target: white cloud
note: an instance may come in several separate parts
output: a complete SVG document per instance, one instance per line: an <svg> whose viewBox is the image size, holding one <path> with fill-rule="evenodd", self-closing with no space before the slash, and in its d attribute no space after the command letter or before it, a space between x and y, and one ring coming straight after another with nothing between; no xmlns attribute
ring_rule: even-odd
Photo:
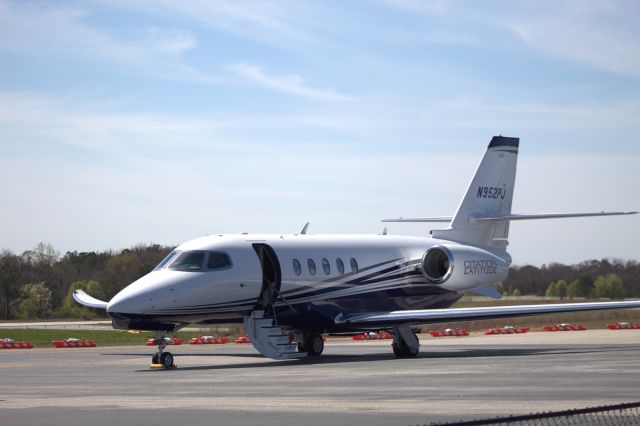
<svg viewBox="0 0 640 426"><path fill-rule="evenodd" d="M323 45L317 33L322 27L316 20L318 13L326 10L326 4L315 5L311 2L297 2L218 0L214 1L204 0L192 0L185 2L178 2L170 0L141 0L133 2L126 0L108 0L105 4L126 9L141 10L146 13L172 17L187 20L262 44L298 50L301 45ZM312 26L316 32L309 31Z"/></svg>
<svg viewBox="0 0 640 426"><path fill-rule="evenodd" d="M101 28L90 23L91 14L83 9L44 3L8 3L0 3L0 50L49 56L49 61L73 60L82 66L105 65L116 70L156 77L212 82L213 78L186 64L182 56L197 47L197 40L191 32L173 29L162 29L150 26L139 28L123 28L119 30Z"/></svg>
<svg viewBox="0 0 640 426"><path fill-rule="evenodd" d="M334 89L318 89L307 86L303 78L297 75L274 76L266 74L261 67L247 64L234 64L229 67L232 71L245 78L265 88L293 95L315 100L341 102L354 100L354 98L340 93Z"/></svg>
<svg viewBox="0 0 640 426"><path fill-rule="evenodd" d="M640 5L637 1L617 0L604 2L592 0L569 0L560 2L545 3L535 2L522 9L516 9L517 14L512 14L504 20L504 24L525 43L535 49L560 59L582 63L598 69L634 78L640 78L640 56L634 53L640 51Z"/></svg>
<svg viewBox="0 0 640 426"><path fill-rule="evenodd" d="M4 143L8 144L14 141L69 145L102 152L125 152L134 149L161 149L187 140L189 145L194 146L210 143L214 140L218 126L215 120L208 120L186 116L180 116L155 113L121 113L101 110L95 107L95 100L77 96L66 99L58 99L30 94L5 92L0 94L0 134Z"/></svg>
<svg viewBox="0 0 640 426"><path fill-rule="evenodd" d="M453 99L438 105L438 108L425 111L426 119L430 116L434 124L439 123L453 124L451 120L453 116L458 116L457 126L472 128L490 128L530 130L534 129L551 131L561 129L588 130L601 132L630 132L637 133L640 129L640 122L636 119L640 114L640 101L615 101L607 103L589 103L583 102L574 104L558 103L510 101L502 103L495 99L485 99L478 97L462 97Z"/></svg>
<svg viewBox="0 0 640 426"><path fill-rule="evenodd" d="M412 0L384 0L385 4L399 10L420 14L430 19L430 25L413 36L415 40L420 41L473 45L483 44L487 46L515 48L507 42L509 33L521 42L533 49L561 60L580 63L601 70L633 78L640 78L640 56L634 53L640 51L640 4L634 0L560 0L551 2L529 1L455 2L451 1L423 2ZM490 34L492 29L506 29L508 33Z"/></svg>
<svg viewBox="0 0 640 426"><path fill-rule="evenodd" d="M429 1L413 0L381 0L382 3L394 8L405 10L409 12L429 15L442 16L448 12L451 4L451 0L433 0Z"/></svg>

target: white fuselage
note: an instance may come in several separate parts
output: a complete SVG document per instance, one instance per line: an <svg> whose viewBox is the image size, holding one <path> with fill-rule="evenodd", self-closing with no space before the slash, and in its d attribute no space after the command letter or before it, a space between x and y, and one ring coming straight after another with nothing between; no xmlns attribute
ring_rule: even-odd
<svg viewBox="0 0 640 426"><path fill-rule="evenodd" d="M456 285L452 277L448 286L430 282L421 271L421 262L426 251L434 246L447 246L451 249L474 248L429 238L383 235L241 235L212 235L191 240L177 247L173 259L125 288L109 302L108 312L115 319L128 319L127 328L154 328L149 323L223 322L239 320L257 306L266 286L273 285L276 296L268 307L282 312L282 318L295 317L295 323L305 322L300 317L312 311L317 315L331 316L333 312L361 312L392 309L417 309L429 307L447 307L460 297L459 292L506 277L506 268L475 269L483 273L463 274L465 285ZM178 264L175 260L181 253L204 253L203 267L184 270L171 266ZM226 254L231 263L225 267L209 269L206 264L209 253ZM266 247L275 253L275 262L262 264L259 252L260 247ZM465 260L455 259L460 262L459 270L463 272ZM269 273L269 269L278 269L277 276Z"/></svg>

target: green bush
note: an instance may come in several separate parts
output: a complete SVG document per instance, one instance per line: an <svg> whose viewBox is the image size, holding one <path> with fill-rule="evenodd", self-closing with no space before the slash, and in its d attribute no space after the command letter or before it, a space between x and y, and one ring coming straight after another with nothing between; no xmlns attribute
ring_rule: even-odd
<svg viewBox="0 0 640 426"><path fill-rule="evenodd" d="M95 310L79 305L73 298L73 294L74 290L80 289L98 299L102 299L104 295L101 285L97 281L91 280L84 280L80 281L77 281L71 284L69 291L63 302L62 306L56 311L56 316L62 318L72 318L91 319L97 316Z"/></svg>

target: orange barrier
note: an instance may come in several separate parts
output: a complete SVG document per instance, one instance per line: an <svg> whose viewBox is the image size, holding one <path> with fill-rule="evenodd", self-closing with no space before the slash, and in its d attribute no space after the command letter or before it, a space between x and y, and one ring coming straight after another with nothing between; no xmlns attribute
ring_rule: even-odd
<svg viewBox="0 0 640 426"><path fill-rule="evenodd" d="M432 330L428 332L434 337L439 337L460 336L468 336L469 334L469 330L463 329L447 329L443 330Z"/></svg>
<svg viewBox="0 0 640 426"><path fill-rule="evenodd" d="M372 332L364 333L352 336L353 341L354 340L382 340L393 339L393 337L390 332L384 331L380 331L382 332Z"/></svg>
<svg viewBox="0 0 640 426"><path fill-rule="evenodd" d="M240 336L242 337L238 337L235 341L236 344L246 344L250 343L248 336Z"/></svg>
<svg viewBox="0 0 640 426"><path fill-rule="evenodd" d="M509 334L518 334L527 333L531 329L528 327L506 326L500 327L492 328L488 329L485 333L486 335Z"/></svg>
<svg viewBox="0 0 640 426"><path fill-rule="evenodd" d="M163 339L165 345L179 345L183 344L184 340L183 338L171 337L166 337ZM155 341L156 343L156 340L152 338L147 340L146 345L147 346L156 346Z"/></svg>
<svg viewBox="0 0 640 426"><path fill-rule="evenodd" d="M547 325L543 327L544 332L545 331L583 331L588 329L583 325L561 324L557 324L559 325Z"/></svg>
<svg viewBox="0 0 640 426"><path fill-rule="evenodd" d="M96 347L96 343L92 340L71 338L68 338L63 340L57 341L52 341L51 345L57 348L83 347Z"/></svg>
<svg viewBox="0 0 640 426"><path fill-rule="evenodd" d="M607 325L608 329L612 330L633 329L640 329L640 323L616 322L618 323L611 323Z"/></svg>
<svg viewBox="0 0 640 426"><path fill-rule="evenodd" d="M19 341L15 341L9 338L2 338L4 339L0 339L0 349L29 349L33 348L33 345L29 342Z"/></svg>
<svg viewBox="0 0 640 426"><path fill-rule="evenodd" d="M196 344L224 344L228 342L228 338L226 337L212 336L201 336L199 337L195 337L190 340L189 344L195 345Z"/></svg>

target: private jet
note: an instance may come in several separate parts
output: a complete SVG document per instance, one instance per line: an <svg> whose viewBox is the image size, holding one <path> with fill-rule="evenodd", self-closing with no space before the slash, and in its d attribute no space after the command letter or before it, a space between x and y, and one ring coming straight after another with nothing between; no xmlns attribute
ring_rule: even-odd
<svg viewBox="0 0 640 426"><path fill-rule="evenodd" d="M505 280L512 260L507 251L509 227L511 221L636 214L632 212L513 214L511 210L520 138L495 136L491 141L454 216L388 219L383 222L441 222L449 224L423 237L387 235L312 235L307 233L308 223L299 234L264 234L210 235L194 239L178 246L149 273L126 287L107 302L96 299L78 289L72 296L82 305L106 310L115 329L145 330L156 331L157 352L152 356L152 364L172 369L175 357L165 349L165 333L175 332L189 324L213 324L242 322L253 346L263 355L275 359L287 359L320 355L324 350L324 333L353 334L371 330L386 330L393 334L392 349L397 357L416 357L420 343L413 329L419 325L553 313L640 307L640 301L622 301L465 308L449 308L469 291L500 299L492 284Z"/></svg>

